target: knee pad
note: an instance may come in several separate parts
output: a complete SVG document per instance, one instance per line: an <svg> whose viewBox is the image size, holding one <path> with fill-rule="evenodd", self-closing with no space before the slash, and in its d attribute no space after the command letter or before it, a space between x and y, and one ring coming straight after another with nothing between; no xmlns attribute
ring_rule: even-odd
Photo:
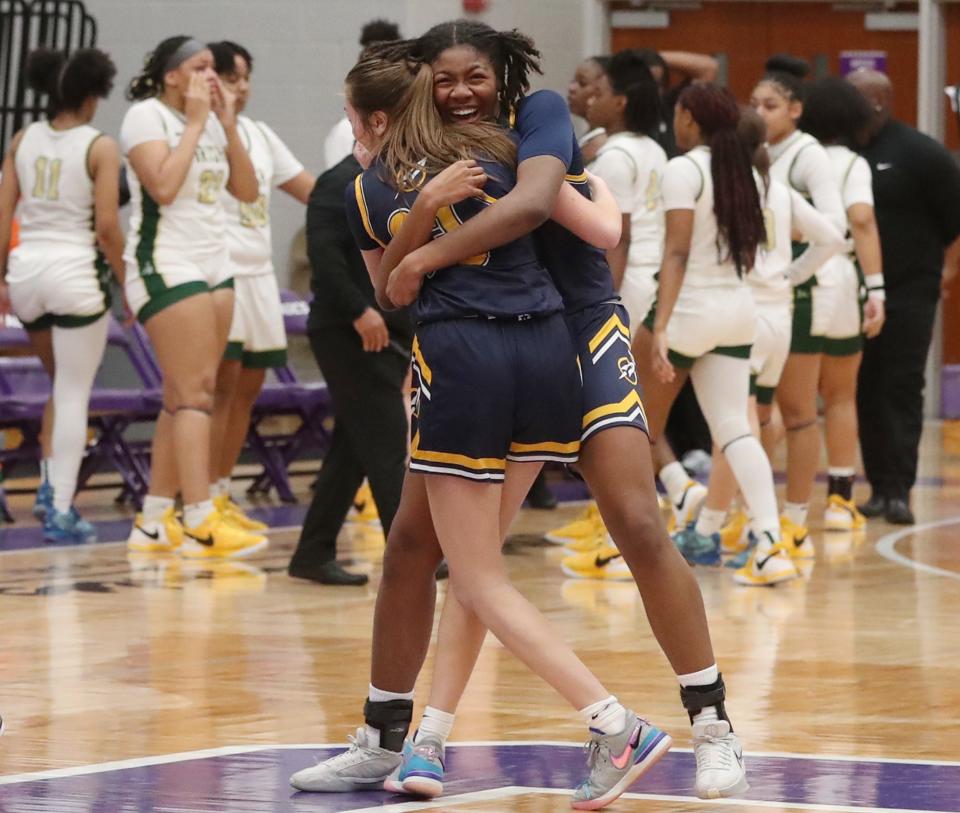
<svg viewBox="0 0 960 813"><path fill-rule="evenodd" d="M711 427L714 442L722 451L734 441L746 436L752 436L752 432L746 415L732 415L717 422L716 427Z"/></svg>

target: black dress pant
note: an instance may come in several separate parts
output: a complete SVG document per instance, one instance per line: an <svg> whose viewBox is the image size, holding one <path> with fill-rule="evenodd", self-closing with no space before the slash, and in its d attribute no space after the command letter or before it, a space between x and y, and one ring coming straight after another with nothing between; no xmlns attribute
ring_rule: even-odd
<svg viewBox="0 0 960 813"><path fill-rule="evenodd" d="M378 353L365 353L358 335L351 325L314 330L308 334L311 346L332 398L335 420L332 441L314 488L314 493L291 564L303 568L313 567L335 558L337 538L358 488L367 476L377 506L384 533L388 533L399 503L407 456L408 423L402 387L409 365L409 357L395 350L393 345Z"/></svg>
<svg viewBox="0 0 960 813"><path fill-rule="evenodd" d="M857 401L861 450L866 476L875 494L887 498L907 498L916 480L919 444L923 423L923 394L925 383L925 369L932 336L937 300L929 298L905 299L901 292L893 291L888 294L886 322L879 336L866 342L858 382Z"/></svg>

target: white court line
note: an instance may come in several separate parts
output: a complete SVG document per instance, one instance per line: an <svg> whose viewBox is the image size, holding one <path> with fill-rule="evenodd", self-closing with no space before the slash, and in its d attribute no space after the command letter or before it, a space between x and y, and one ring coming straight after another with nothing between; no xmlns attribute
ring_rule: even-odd
<svg viewBox="0 0 960 813"><path fill-rule="evenodd" d="M791 803L780 801L749 800L737 798L703 800L693 796L632 793L625 793L619 798L634 800L692 803L714 806L727 806L739 808L764 808L771 807L833 813L936 813L926 809L883 808L861 806L831 805L815 803ZM348 813L402 813L432 809L442 803L444 807L478 801L493 800L503 800L531 794L570 796L571 791L552 788L509 786L503 788L441 797L431 801L422 800L354 809Z"/></svg>
<svg viewBox="0 0 960 813"><path fill-rule="evenodd" d="M121 760L11 775L0 777L0 786L4 785L60 778L67 778L195 760L276 750L320 750L345 749L345 743L265 744L257 744L242 746L230 746ZM850 756L797 754L788 752L750 752L744 754L750 757L873 763L921 765L943 767L960 767L960 762L952 761L905 759L865 756ZM582 742L525 740L481 741L450 742L448 746L465 748L484 747L549 747L582 748ZM672 753L693 753L691 748L671 748Z"/></svg>
<svg viewBox="0 0 960 813"><path fill-rule="evenodd" d="M892 562L928 574L960 580L960 573L955 572L916 561L896 551L895 546L902 539L933 529L960 524L960 516L913 526L885 535L878 540L875 546L877 553Z"/></svg>

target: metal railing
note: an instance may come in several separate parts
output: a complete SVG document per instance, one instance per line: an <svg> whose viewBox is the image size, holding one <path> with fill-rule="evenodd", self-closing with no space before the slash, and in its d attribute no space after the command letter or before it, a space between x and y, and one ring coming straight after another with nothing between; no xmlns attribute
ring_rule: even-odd
<svg viewBox="0 0 960 813"><path fill-rule="evenodd" d="M43 114L46 105L41 95L27 88L25 70L27 55L36 48L43 46L67 52L96 45L97 24L80 0L0 0L0 152L5 153L8 144L14 133Z"/></svg>

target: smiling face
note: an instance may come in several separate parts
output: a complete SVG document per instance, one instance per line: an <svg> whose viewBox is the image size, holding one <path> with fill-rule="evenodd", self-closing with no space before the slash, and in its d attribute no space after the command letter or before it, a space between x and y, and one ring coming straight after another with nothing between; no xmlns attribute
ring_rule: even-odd
<svg viewBox="0 0 960 813"><path fill-rule="evenodd" d="M223 84L236 96L236 109L237 113L243 112L249 99L250 91L250 68L243 56L234 54L234 70L220 77Z"/></svg>
<svg viewBox="0 0 960 813"><path fill-rule="evenodd" d="M756 87L751 96L750 105L754 108L764 121L767 131L767 142L775 145L796 131L797 123L803 111L802 103L797 100L791 100L777 83L762 80Z"/></svg>
<svg viewBox="0 0 960 813"><path fill-rule="evenodd" d="M498 86L495 69L488 57L469 45L458 45L443 50L432 63L434 96L435 103L445 123L474 123L485 120L495 119L498 113Z"/></svg>
<svg viewBox="0 0 960 813"><path fill-rule="evenodd" d="M606 76L598 63L591 58L583 62L577 67L573 79L568 87L567 101L572 114L586 118L589 101L597 92L597 84L601 78Z"/></svg>

